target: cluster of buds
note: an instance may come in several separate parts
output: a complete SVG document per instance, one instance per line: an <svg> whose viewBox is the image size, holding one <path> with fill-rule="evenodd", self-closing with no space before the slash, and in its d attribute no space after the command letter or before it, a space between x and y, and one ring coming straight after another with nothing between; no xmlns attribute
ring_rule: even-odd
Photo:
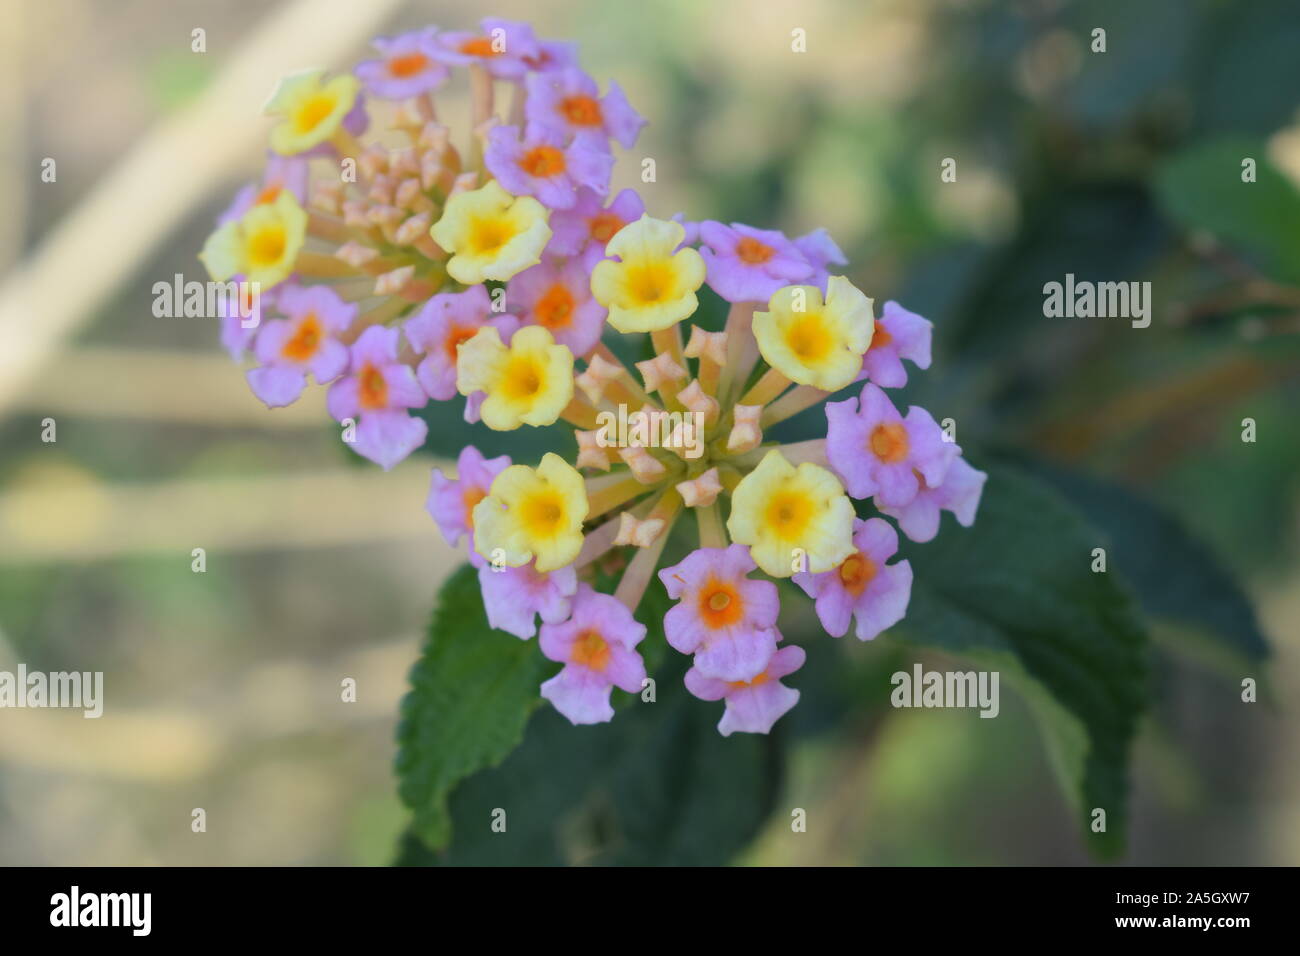
<svg viewBox="0 0 1300 956"><path fill-rule="evenodd" d="M921 407L901 415L883 390L907 383L904 361L929 368L931 323L890 301L876 318L872 301L835 270L847 261L823 229L797 238L740 224L651 218L633 189L610 195L614 143L631 148L644 122L613 83L605 93L579 68L571 45L538 40L526 24L488 19L478 33L417 32L374 41L380 56L337 78L309 72L284 81L267 108L278 119L264 181L239 193L201 254L213 278L257 281L280 318L249 331L236 315L224 320L223 342L237 358L252 352L249 386L269 407L295 402L311 377L328 388L328 412L355 427L353 450L388 469L425 443L427 425L414 411L463 395L465 418L499 431L567 422L578 446L572 462L551 451L535 467L464 448L453 477L435 469L427 507L450 544L467 546L491 625L526 640L537 634L542 654L564 666L540 690L575 725L612 719L611 689L639 692L648 678L638 647L647 630L633 615L657 575L675 604L662 621L668 644L693 658L685 686L704 701L726 700L719 731L766 733L800 696L781 681L803 665L804 649L782 643L776 579L789 578L809 595L828 634L869 640L904 617L911 590L911 566L895 558L899 536L885 517L858 518L852 499L868 500L915 542L933 538L945 509L965 526L973 521L985 478ZM467 70L473 123L462 152L439 119L435 93L459 66ZM825 438L781 445L764 437L779 423L825 402ZM712 331L691 323L703 284L731 305L723 328ZM628 367L603 338L649 335L653 356ZM671 567L662 560L675 526L699 544ZM597 568L621 572L612 595L596 590ZM862 391L844 402L825 401L857 381ZM610 430L631 408L641 427Z"/></svg>

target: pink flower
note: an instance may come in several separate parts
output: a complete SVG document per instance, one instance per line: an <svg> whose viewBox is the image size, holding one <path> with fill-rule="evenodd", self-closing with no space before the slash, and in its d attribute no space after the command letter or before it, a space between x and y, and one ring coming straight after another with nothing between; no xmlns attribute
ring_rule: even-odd
<svg viewBox="0 0 1300 956"><path fill-rule="evenodd" d="M683 226L685 235L681 247L694 246L699 242L701 222L687 220L684 213L680 212L672 215L671 220L678 223Z"/></svg>
<svg viewBox="0 0 1300 956"><path fill-rule="evenodd" d="M908 376L901 360L907 359L923 370L931 366L931 340L932 322L905 309L892 299L884 305L882 314L876 321L872 342L864 356L862 371L857 380L868 380L883 388L898 388L906 385Z"/></svg>
<svg viewBox="0 0 1300 956"><path fill-rule="evenodd" d="M799 692L780 683L780 679L796 671L803 665L806 655L801 647L790 645L776 651L766 669L748 682L729 682L704 676L694 667L685 674L685 685L694 696L708 702L725 698L726 708L717 729L724 737L734 732L768 733L775 722L796 704L800 696Z"/></svg>
<svg viewBox="0 0 1300 956"><path fill-rule="evenodd" d="M423 407L428 400L410 367L398 361L400 333L398 329L373 326L366 330L352 347L348 374L332 385L327 396L327 410L337 421L356 420L354 447L358 453L389 470L422 444L427 434L427 426L423 420L411 417L407 409Z"/></svg>
<svg viewBox="0 0 1300 956"><path fill-rule="evenodd" d="M790 240L778 231L761 230L737 223L728 226L716 221L705 221L699 224L699 236L704 245L701 254L706 264L708 283L723 299L732 302L760 302L766 305L774 292L783 287L811 279L814 269Z"/></svg>
<svg viewBox="0 0 1300 956"><path fill-rule="evenodd" d="M289 286L281 290L277 307L288 318L268 322L256 340L254 352L261 365L247 372L246 377L255 395L270 407L284 407L297 400L305 387L308 371L320 385L333 381L346 370L349 358L348 349L336 338L351 325L358 313L355 305L345 302L326 286Z"/></svg>
<svg viewBox="0 0 1300 956"><path fill-rule="evenodd" d="M826 448L828 460L853 498L876 497L878 503L890 507L903 507L917 495L922 481L938 487L957 452L956 446L944 440L943 433L928 411L912 405L905 420L878 386L867 382L859 398L826 404L828 426Z"/></svg>
<svg viewBox="0 0 1300 956"><path fill-rule="evenodd" d="M490 298L485 286L479 284L459 293L441 293L433 295L416 314L406 321L404 328L408 341L424 357L415 370L418 380L430 398L441 401L450 400L456 396L456 367L458 347L486 325L495 326L506 343L520 324L513 315L492 313Z"/></svg>
<svg viewBox="0 0 1300 956"><path fill-rule="evenodd" d="M517 311L524 323L542 326L550 331L557 343L567 346L576 357L586 357L600 341L607 310L591 295L589 271L576 258L560 263L548 256L542 262L518 274L509 281L506 298L511 308Z"/></svg>
<svg viewBox="0 0 1300 956"><path fill-rule="evenodd" d="M220 342L234 361L242 361L262 326L262 315L273 307L281 294L291 287L290 282L282 283L271 289L260 292L254 297L250 286L245 285L246 279L244 275L236 274L229 281L235 283L244 301L232 301L224 296L217 298L217 318L221 321Z"/></svg>
<svg viewBox="0 0 1300 956"><path fill-rule="evenodd" d="M577 66L578 62L577 44L571 41L560 41L540 40L536 42L537 52L533 55L522 57L529 70L541 73L551 72Z"/></svg>
<svg viewBox="0 0 1300 956"><path fill-rule="evenodd" d="M596 81L576 67L552 72L535 74L527 79L526 116L529 122L552 128L573 136L585 133L599 133L606 151L608 147L605 137L612 138L625 148L631 148L646 121L631 107L618 85L611 81L607 94L601 99Z"/></svg>
<svg viewBox="0 0 1300 956"><path fill-rule="evenodd" d="M273 202L282 190L287 190L296 197L301 205L306 205L308 180L308 162L302 155L284 156L269 151L260 185L247 185L240 190L227 208L218 218L219 226L239 219L254 206Z"/></svg>
<svg viewBox="0 0 1300 956"><path fill-rule="evenodd" d="M562 256L582 256L589 271L604 255L606 244L620 230L629 223L637 221L645 212L645 206L638 194L632 189L623 189L606 208L602 206L602 195L590 189L580 188L572 208L554 211L549 221L553 235L546 252Z"/></svg>
<svg viewBox="0 0 1300 956"><path fill-rule="evenodd" d="M436 522L445 539L453 546L458 546L462 537L471 538L473 525L472 514L474 506L487 496L493 479L512 463L508 455L487 459L471 444L463 449L458 457L455 480L448 478L437 468L432 470L430 491L426 503L426 509ZM483 559L470 547L470 559L472 563L481 563Z"/></svg>
<svg viewBox="0 0 1300 956"><path fill-rule="evenodd" d="M639 692L646 677L645 665L635 647L645 636L647 628L635 621L630 610L614 597L595 591L585 584L579 586L572 604L572 618L561 624L544 623L540 630L540 647L545 657L566 665L558 674L541 685L541 693L573 724L607 723L614 716L609 694L615 686L629 693Z"/></svg>
<svg viewBox="0 0 1300 956"><path fill-rule="evenodd" d="M429 27L393 37L379 37L371 42L381 55L379 59L362 62L355 68L355 74L363 83L369 94L381 99L398 100L416 96L435 89L442 85L450 75L448 67L437 59L440 50L435 41L438 29Z"/></svg>
<svg viewBox="0 0 1300 956"><path fill-rule="evenodd" d="M825 228L820 228L793 240L794 245L812 266L814 270L810 284L815 285L825 292L829 274L829 265L844 266L848 260Z"/></svg>
<svg viewBox="0 0 1300 956"><path fill-rule="evenodd" d="M823 626L831 636L841 637L847 632L851 617L856 617L856 636L863 641L870 640L904 618L909 601L913 576L909 561L904 560L888 566L885 562L898 550L898 536L890 524L879 517L865 520L855 518L853 543L856 549L838 568L818 574L804 573L794 574L793 579L815 602L816 611Z"/></svg>
<svg viewBox="0 0 1300 956"><path fill-rule="evenodd" d="M576 572L572 565L549 572L538 572L532 563L519 567L491 567L480 556L479 581L489 624L522 639L531 638L536 632L536 617L540 616L543 624L559 624L569 618L573 599L578 587ZM471 549L471 557L477 556Z"/></svg>
<svg viewBox="0 0 1300 956"><path fill-rule="evenodd" d="M670 597L679 601L665 616L664 627L668 643L681 653L694 654L694 669L702 676L729 681L750 681L767 667L781 637L775 626L780 607L776 585L768 581L748 579L747 575L757 568L746 546L734 543L725 549L701 547L677 565L658 571Z"/></svg>
<svg viewBox="0 0 1300 956"><path fill-rule="evenodd" d="M597 133L581 133L569 142L561 131L529 123L521 137L517 126L497 126L490 130L484 158L485 165L506 191L515 196L532 195L544 205L554 209L569 209L576 203L578 187L586 187L601 195L607 192L614 157L601 149L603 142Z"/></svg>
<svg viewBox="0 0 1300 956"><path fill-rule="evenodd" d="M486 18L480 21L482 32L445 32L437 35L438 58L449 65L482 65L492 76L504 79L520 79L529 71L531 61L536 61L543 53L529 24L495 18Z"/></svg>
<svg viewBox="0 0 1300 956"><path fill-rule="evenodd" d="M941 509L952 512L961 526L969 527L973 524L987 474L974 468L959 455L951 463L940 485L931 488L925 480L921 480L918 494L906 505L895 508L876 503L881 512L897 519L901 530L912 540L919 543L931 541L939 530Z"/></svg>

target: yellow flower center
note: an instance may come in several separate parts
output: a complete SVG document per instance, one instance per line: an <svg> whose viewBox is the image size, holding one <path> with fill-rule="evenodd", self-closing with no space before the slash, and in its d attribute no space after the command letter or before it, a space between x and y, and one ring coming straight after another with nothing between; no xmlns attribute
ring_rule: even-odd
<svg viewBox="0 0 1300 956"><path fill-rule="evenodd" d="M800 360L810 363L816 363L826 358L831 351L834 343L834 338L830 333L820 313L810 313L802 315L797 315L787 327L785 335L788 347Z"/></svg>
<svg viewBox="0 0 1300 956"><path fill-rule="evenodd" d="M860 595L877 573L877 568L874 562L859 551L851 556L839 567L839 576L842 584L847 591L855 596Z"/></svg>
<svg viewBox="0 0 1300 956"><path fill-rule="evenodd" d="M530 536L536 539L544 539L552 537L560 530L564 522L565 514L564 500L558 492L550 489L536 491L521 504L521 519Z"/></svg>
<svg viewBox="0 0 1300 956"><path fill-rule="evenodd" d="M651 262L629 266L627 271L626 284L628 290L635 301L643 305L653 305L672 298L674 279L673 271L669 262Z"/></svg>
<svg viewBox="0 0 1300 956"><path fill-rule="evenodd" d="M317 93L305 101L299 108L294 119L294 125L298 134L305 134L310 132L335 110L336 103L334 96L325 93Z"/></svg>
<svg viewBox="0 0 1300 956"><path fill-rule="evenodd" d="M910 447L907 432L901 423L885 423L877 426L872 432L869 440L870 450L885 464L893 464L906 460Z"/></svg>
<svg viewBox="0 0 1300 956"><path fill-rule="evenodd" d="M588 630L581 633L572 646L571 662L588 667L597 671L602 671L607 667L611 654L608 644L599 633L593 630Z"/></svg>
<svg viewBox="0 0 1300 956"><path fill-rule="evenodd" d="M309 313L300 323L293 336L286 341L281 351L282 356L288 359L301 362L311 358L317 351L322 338L322 329L321 324L315 313Z"/></svg>
<svg viewBox="0 0 1300 956"><path fill-rule="evenodd" d="M772 496L768 504L765 517L768 525L779 537L789 539L798 539L802 537L813 516L814 509L808 495L793 491L779 491Z"/></svg>
<svg viewBox="0 0 1300 956"><path fill-rule="evenodd" d="M388 68L391 75L398 78L406 78L418 74L428 66L429 60L427 56L418 52L398 56L388 61Z"/></svg>
<svg viewBox="0 0 1300 956"><path fill-rule="evenodd" d="M573 95L562 100L560 104L560 110L571 124L581 126L600 126L604 120L599 102L590 96L582 95Z"/></svg>
<svg viewBox="0 0 1300 956"><path fill-rule="evenodd" d="M272 266L279 262L285 253L287 238L284 226L278 223L274 223L261 228L249 237L247 245L247 255L250 265L258 269Z"/></svg>
<svg viewBox="0 0 1300 956"><path fill-rule="evenodd" d="M574 296L563 283L556 283L540 298L534 308L534 317L538 324L550 329L568 328L571 324L574 305Z"/></svg>
<svg viewBox="0 0 1300 956"><path fill-rule="evenodd" d="M501 384L501 393L511 401L526 401L535 397L542 388L545 370L533 355L518 355L511 358L503 374Z"/></svg>
<svg viewBox="0 0 1300 956"><path fill-rule="evenodd" d="M485 256L496 252L512 238L513 232L501 218L481 218L475 220L471 226L468 245L473 254Z"/></svg>

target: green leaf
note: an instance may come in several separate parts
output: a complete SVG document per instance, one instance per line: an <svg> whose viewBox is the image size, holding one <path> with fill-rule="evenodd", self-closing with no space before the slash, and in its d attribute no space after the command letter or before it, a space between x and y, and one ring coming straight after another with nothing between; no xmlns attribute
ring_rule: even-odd
<svg viewBox="0 0 1300 956"><path fill-rule="evenodd" d="M1076 472L1037 463L1024 466L1065 494L1110 541L1106 546L1110 566L1121 571L1134 586L1147 616L1179 624L1175 648L1202 658L1237 677L1242 669L1260 665L1269 655L1269 648L1247 596L1206 546L1192 536L1180 521L1145 499L1117 485Z"/></svg>
<svg viewBox="0 0 1300 956"><path fill-rule="evenodd" d="M464 778L505 758L520 743L528 717L540 702L538 689L549 666L534 641L524 641L488 626L474 569L467 565L459 569L441 589L424 652L410 674L412 688L402 702L396 763L401 800L414 812L412 830L435 849L445 844L451 836L451 819L447 811L447 794Z"/></svg>
<svg viewBox="0 0 1300 956"><path fill-rule="evenodd" d="M558 865L562 864L637 865L721 865L732 859L751 840L772 808L780 777L780 757L775 739L742 733L724 739L715 729L723 707L693 699L682 685L683 660L677 655L657 674L656 703L634 697L608 724L574 727L550 707L543 708L531 721L524 744L497 768L475 775L454 792L450 806L456 824L453 839L444 854L431 854L409 835L399 853L398 865ZM504 833L491 828L500 811L504 811Z"/></svg>
<svg viewBox="0 0 1300 956"><path fill-rule="evenodd" d="M1156 191L1168 214L1188 228L1208 231L1220 242L1248 253L1265 273L1279 280L1300 281L1300 232L1295 225L1300 219L1300 192L1266 159L1266 148L1259 142L1225 139L1185 151L1167 162L1156 176ZM1256 182L1242 182L1242 163L1247 157L1256 160Z"/></svg>
<svg viewBox="0 0 1300 956"><path fill-rule="evenodd" d="M1065 500L1040 482L1011 467L991 466L978 517L970 530L948 524L934 541L905 549L915 573L912 601L901 631L905 639L934 646L998 671L1024 695L1039 716L1051 757L1080 818L1087 845L1100 858L1121 853L1125 834L1129 752L1147 692L1147 637L1133 597L1116 572L1094 573L1089 568L1100 537ZM1089 827L1094 807L1106 809L1106 832L1094 834Z"/></svg>

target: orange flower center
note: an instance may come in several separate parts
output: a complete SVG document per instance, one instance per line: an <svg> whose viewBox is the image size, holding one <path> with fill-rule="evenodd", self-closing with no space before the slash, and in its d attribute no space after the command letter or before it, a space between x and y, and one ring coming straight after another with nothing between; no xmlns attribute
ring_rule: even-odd
<svg viewBox="0 0 1300 956"><path fill-rule="evenodd" d="M603 116L599 102L592 97L584 95L575 95L564 98L560 104L560 110L571 124L579 126L600 126L603 122Z"/></svg>
<svg viewBox="0 0 1300 956"><path fill-rule="evenodd" d="M478 37L465 41L461 46L459 52L468 55L488 58L498 56L500 52L494 49L491 40L486 37Z"/></svg>
<svg viewBox="0 0 1300 956"><path fill-rule="evenodd" d="M292 337L287 340L282 348L281 353L284 358L300 362L310 359L317 351L323 338L321 324L315 313L310 313L301 320Z"/></svg>
<svg viewBox="0 0 1300 956"><path fill-rule="evenodd" d="M362 410L376 410L385 408L387 404L388 391L387 384L382 371L372 364L367 363L359 373L359 402Z"/></svg>
<svg viewBox="0 0 1300 956"><path fill-rule="evenodd" d="M573 663L585 666L597 671L602 671L607 667L611 654L608 644L599 633L593 630L588 630L579 635L573 645L570 659Z"/></svg>
<svg viewBox="0 0 1300 956"><path fill-rule="evenodd" d="M565 172L566 164L564 153L558 148L547 145L542 145L534 148L523 155L519 161L519 166L531 176L539 178L549 178Z"/></svg>
<svg viewBox="0 0 1300 956"><path fill-rule="evenodd" d="M760 265L770 260L775 254L775 250L766 244L752 237L744 236L737 243L735 249L738 258L743 262L750 265Z"/></svg>
<svg viewBox="0 0 1300 956"><path fill-rule="evenodd" d="M465 509L465 519L467 527L472 531L474 527L473 511L476 505L486 497L487 493L486 489L476 487L472 487L463 492L462 499Z"/></svg>
<svg viewBox="0 0 1300 956"><path fill-rule="evenodd" d="M720 629L733 625L741 619L744 608L742 598L730 583L711 578L700 591L698 605L700 617L710 629Z"/></svg>
<svg viewBox="0 0 1300 956"><path fill-rule="evenodd" d="M875 349L887 346L893 341L893 337L881 323L877 322L874 327L874 331L872 340L868 349Z"/></svg>
<svg viewBox="0 0 1300 956"><path fill-rule="evenodd" d="M388 61L388 68L391 75L398 78L406 78L422 72L429 65L429 58L423 54L416 52L395 57Z"/></svg>
<svg viewBox="0 0 1300 956"><path fill-rule="evenodd" d="M273 203L279 196L282 187L278 184L273 184L265 187L257 196L254 205L260 205Z"/></svg>
<svg viewBox="0 0 1300 956"><path fill-rule="evenodd" d="M452 324L449 329L444 340L444 349L447 356L453 363L457 360L459 346L475 336L480 329L473 327L456 325Z"/></svg>
<svg viewBox="0 0 1300 956"><path fill-rule="evenodd" d="M593 239L603 244L608 242L625 224L621 218L611 212L601 212L589 220L590 234Z"/></svg>
<svg viewBox="0 0 1300 956"><path fill-rule="evenodd" d="M899 423L880 424L872 431L869 441L870 450L885 464L895 464L906 459L909 452L909 441L907 433L903 425Z"/></svg>
<svg viewBox="0 0 1300 956"><path fill-rule="evenodd" d="M761 686L771 679L766 671L756 676L751 681L737 681L729 682L728 687L733 690L738 690Z"/></svg>
<svg viewBox="0 0 1300 956"><path fill-rule="evenodd" d="M568 288L562 283L556 283L539 299L534 309L534 316L538 324L549 329L567 328L572 322L574 303L574 297Z"/></svg>
<svg viewBox="0 0 1300 956"><path fill-rule="evenodd" d="M847 591L855 596L860 595L877 573L877 568L874 562L859 551L847 558L839 568L839 575L841 582Z"/></svg>

